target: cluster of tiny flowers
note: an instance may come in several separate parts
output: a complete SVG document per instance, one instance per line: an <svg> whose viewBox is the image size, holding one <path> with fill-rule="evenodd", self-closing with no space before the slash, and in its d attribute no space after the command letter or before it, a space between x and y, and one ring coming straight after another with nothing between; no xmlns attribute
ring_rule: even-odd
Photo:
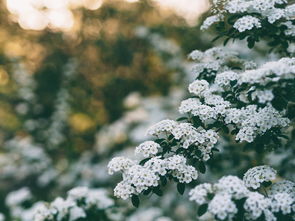
<svg viewBox="0 0 295 221"><path fill-rule="evenodd" d="M258 189L261 185L262 183L271 181L275 179L276 177L276 171L272 168L270 166L264 165L262 166L260 166L254 167L248 170L244 175L243 180L245 184L246 187L254 189Z"/></svg>
<svg viewBox="0 0 295 221"><path fill-rule="evenodd" d="M289 214L293 212L291 211L295 212L295 183L292 182L288 180L282 180L272 185L268 192L269 195L272 203L271 206L271 210L274 212L281 212L284 214Z"/></svg>
<svg viewBox="0 0 295 221"><path fill-rule="evenodd" d="M190 200L195 202L200 205L204 204L208 201L207 196L209 193L213 193L213 185L209 183L205 183L198 185L193 189L189 192Z"/></svg>
<svg viewBox="0 0 295 221"><path fill-rule="evenodd" d="M32 195L30 191L27 187L24 187L20 189L9 193L6 198L5 201L6 206L13 210L17 208L23 203L32 199ZM14 213L13 215L15 215Z"/></svg>
<svg viewBox="0 0 295 221"><path fill-rule="evenodd" d="M172 120L166 119L168 120L163 120L150 127L147 132L148 135L153 136L159 136L163 133L171 133L173 129L174 129L177 124L178 123Z"/></svg>
<svg viewBox="0 0 295 221"><path fill-rule="evenodd" d="M254 91L251 95L252 96L252 100L253 100L257 99L260 104L265 104L272 101L274 99L274 95L272 91L273 90L258 90Z"/></svg>
<svg viewBox="0 0 295 221"><path fill-rule="evenodd" d="M272 185L270 189L269 188L269 193L270 195L274 195L278 193L286 193L290 196L295 199L295 183L291 182L293 181L286 180L282 180Z"/></svg>
<svg viewBox="0 0 295 221"><path fill-rule="evenodd" d="M187 149L191 145L195 144L202 154L201 159L206 161L210 158L210 154L214 145L217 143L218 136L216 132L212 130L204 130L202 127L196 128L190 123L179 123L175 121L169 120L164 120L151 127L148 131L149 134L154 135L158 137L163 134L164 130L166 133L164 134L168 135L172 134L174 138L180 142L182 148Z"/></svg>
<svg viewBox="0 0 295 221"><path fill-rule="evenodd" d="M114 201L109 197L107 191L103 189L90 189L86 187L78 187L71 189L68 193L68 197L65 199L59 197L49 204L44 204L39 206L36 210L34 216L34 221L59 221L66 220L73 221L83 219L87 219L87 211L91 209L95 209L97 211L102 211L106 212L106 210L110 208L114 205Z"/></svg>
<svg viewBox="0 0 295 221"><path fill-rule="evenodd" d="M0 180L5 180L10 179L19 182L33 176L37 177L37 184L41 186L46 184L54 179L54 177L46 182L43 182L42 178L47 171L51 170L51 171L55 170L53 167L51 159L45 151L43 147L32 142L32 140L28 137L14 137L4 143L3 147L4 153L0 155L0 165L1 171L0 176Z"/></svg>
<svg viewBox="0 0 295 221"><path fill-rule="evenodd" d="M255 27L256 28L260 28L261 26L261 24L258 18L251 16L244 16L236 21L233 26L236 29L240 32L243 32L247 30L251 30Z"/></svg>
<svg viewBox="0 0 295 221"><path fill-rule="evenodd" d="M231 220L237 212L238 211L236 206L234 202L232 200L230 195L226 193L222 192L215 195L213 199L210 202L208 206L208 210L211 214L215 215L218 219L223 220L227 219Z"/></svg>
<svg viewBox="0 0 295 221"><path fill-rule="evenodd" d="M283 21L279 24L284 25L284 22L292 20L294 17L295 12L295 8L294 4L290 5L284 5L282 8L282 4L288 3L286 0L271 0L267 1L261 0L230 0L226 1L213 1L212 11L214 15L211 16L206 19L200 29L207 29L211 26L221 21L223 21L227 14L244 14L234 23L233 28L237 29L239 32L243 32L247 30L252 30L254 27L259 29L262 25L261 21L264 20L268 21L271 25L278 21ZM260 14L256 17L252 16L253 14ZM291 33L285 33L288 35ZM294 30L294 26L290 23L293 27Z"/></svg>
<svg viewBox="0 0 295 221"><path fill-rule="evenodd" d="M270 198L272 202L271 206L271 210L274 212L279 212L281 211L284 215L289 214L293 211L295 212L295 199L290 196L289 194L284 192L285 193L277 193L273 195L270 196Z"/></svg>
<svg viewBox="0 0 295 221"><path fill-rule="evenodd" d="M221 192L225 192L229 194L235 199L240 199L246 196L249 192L249 191L244 184L242 180L235 176L232 176L228 175L230 176L225 176L220 179L214 186L217 190Z"/></svg>
<svg viewBox="0 0 295 221"><path fill-rule="evenodd" d="M181 155L174 155L165 159L160 159L160 157L154 157L145 162L143 166L136 164L124 170L123 171L123 180L117 184L114 190L114 194L118 197L124 199L128 199L134 194L139 194L143 191L151 187L155 187L159 185L159 181L161 176L168 174L175 178L181 183L189 183L194 180L198 178L198 173L196 169L191 166L186 164L186 158ZM109 168L110 172L115 171L111 168L122 168L121 162L116 160L117 161L110 161ZM116 163L120 165L117 166L113 165Z"/></svg>
<svg viewBox="0 0 295 221"><path fill-rule="evenodd" d="M205 30L209 28L212 25L216 23L221 21L223 19L222 16L218 15L215 15L208 17L203 23L201 27L200 28L201 30Z"/></svg>
<svg viewBox="0 0 295 221"><path fill-rule="evenodd" d="M236 203L240 200L244 199L243 204L243 208L239 207L240 210L244 210L245 220L255 220L264 215L266 221L275 221L280 220L275 216L279 212L285 215L294 215L295 209L295 200L294 196L295 192L295 183L286 180L273 184L270 188L268 194L264 195L258 192L253 192L254 187L250 186L253 190L248 189L249 185L246 184L247 181L239 179L238 177L232 176L224 176L215 184L204 183L197 186L189 192L190 200L195 202L199 205L208 204L208 208L207 213L214 215L219 220L232 220L239 211ZM272 180L274 175L270 175L273 171L269 172L265 171L267 175L260 173L261 182ZM248 171L251 171L256 168L253 168Z"/></svg>
<svg viewBox="0 0 295 221"><path fill-rule="evenodd" d="M274 127L279 127L283 128L287 126L290 122L288 118L283 117L281 113L276 110L270 105L263 108L259 108L255 105L248 105L247 107L242 109L238 111L235 109L229 109L226 116L225 121L227 123L235 123L240 130L236 136L236 140L245 141L252 143L256 136L264 133L268 130Z"/></svg>
<svg viewBox="0 0 295 221"><path fill-rule="evenodd" d="M136 147L135 152L137 154L141 154L145 157L148 157L153 156L158 153L158 151L160 147L161 146L157 143L153 141L147 141L143 143Z"/></svg>
<svg viewBox="0 0 295 221"><path fill-rule="evenodd" d="M197 96L202 96L204 91L208 90L209 86L209 83L205 80L196 80L190 84L188 88L190 93L192 93L196 95Z"/></svg>
<svg viewBox="0 0 295 221"><path fill-rule="evenodd" d="M258 218L262 215L263 212L267 211L271 212L268 209L270 205L271 201L267 198L261 194L257 192L250 192L248 195L244 205L244 208L246 212L246 217L251 220L254 220Z"/></svg>
<svg viewBox="0 0 295 221"><path fill-rule="evenodd" d="M123 157L115 157L109 162L108 167L108 172L109 174L113 174L114 172L123 171L128 169L132 166L135 165L135 162L127 158Z"/></svg>
<svg viewBox="0 0 295 221"><path fill-rule="evenodd" d="M294 77L295 69L295 58L290 58L286 57L276 61L271 61L266 63L259 67L260 68L245 71L240 74L240 78L238 80L238 84L241 85L244 83L251 84L255 84L255 83L263 85L265 85L272 82L277 82L277 81L282 79L286 80L295 78Z"/></svg>
<svg viewBox="0 0 295 221"><path fill-rule="evenodd" d="M227 71L222 73L221 73L217 75L215 79L215 83L220 86L229 86L231 81L234 81L238 79L238 74L235 72L231 71Z"/></svg>
<svg viewBox="0 0 295 221"><path fill-rule="evenodd" d="M189 183L192 181L197 179L198 175L198 173L196 169L192 166L186 164L186 159L184 156L180 155L174 155L174 156L167 158L167 169L170 170L171 170L171 175L176 178L181 183Z"/></svg>
<svg viewBox="0 0 295 221"><path fill-rule="evenodd" d="M285 117L285 110L279 112L271 105L271 101L275 98L271 88L263 90L256 88L253 84L265 85L271 83L280 87L284 87L284 81L294 78L295 68L295 62L294 58L284 58L274 62L269 62L254 70L247 70L243 72L225 71L216 74L215 81L211 84L205 80L196 80L190 84L188 88L189 92L198 98L190 98L181 102L179 109L180 114L190 114L199 118L205 125L220 121L226 125L232 124L237 131L236 140L241 142L245 141L249 143L253 142L258 135L262 135L272 128L283 128L289 126L290 120ZM247 85L245 89L240 90L234 94L237 100L229 102L224 94L232 93L233 88L242 87ZM193 51L190 57L196 59L203 59L203 55L197 51ZM245 104L242 107L236 108L236 102L241 102ZM250 104L249 97L258 105ZM258 104L265 104L262 107Z"/></svg>
<svg viewBox="0 0 295 221"><path fill-rule="evenodd" d="M230 70L230 65L234 63L240 65L247 70L246 66L249 66L249 63L239 58L237 53L235 52L222 47L214 47L203 52L196 50L192 51L188 56L188 58L196 62L193 66L191 71L194 77L200 77L200 75L206 73L205 76L208 77L213 77L215 76L217 72L222 72ZM253 67L253 65L250 66Z"/></svg>

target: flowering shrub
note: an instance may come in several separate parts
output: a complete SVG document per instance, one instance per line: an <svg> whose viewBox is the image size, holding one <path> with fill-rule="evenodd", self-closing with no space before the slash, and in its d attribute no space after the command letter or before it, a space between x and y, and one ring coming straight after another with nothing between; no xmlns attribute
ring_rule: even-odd
<svg viewBox="0 0 295 221"><path fill-rule="evenodd" d="M247 39L249 48L253 48L256 42L262 40L266 40L269 42L269 46L274 47L279 47L285 51L288 47L290 43L294 43L295 29L294 17L295 15L295 4L288 4L288 0L271 0L267 1L261 0L213 0L212 15L206 19L200 29L207 29L212 25L219 34L217 38L226 37L225 43L231 39Z"/></svg>
<svg viewBox="0 0 295 221"><path fill-rule="evenodd" d="M77 187L70 190L66 199L59 197L49 204L43 203L39 203L32 214L33 219L31 220L38 221L60 221L67 220L71 221L78 220L117 220L111 218L117 213L111 210L114 205L114 201L108 195L107 191L103 189L90 189L86 187Z"/></svg>
<svg viewBox="0 0 295 221"><path fill-rule="evenodd" d="M190 200L195 201L199 206L198 215L202 215L206 212L218 220L244 220L242 219L251 220L264 219L268 221L277 220L291 220L295 213L295 183L285 180L274 183L271 182L276 178L276 171L268 166L259 166L249 169L245 174L243 180L242 180L235 176L224 176L216 184L211 184L207 183L198 185L189 192Z"/></svg>
<svg viewBox="0 0 295 221"><path fill-rule="evenodd" d="M123 179L114 189L115 196L124 199L131 198L133 205L138 207L140 194L148 195L152 193L162 196L163 187L167 185L167 180L176 181L178 193L184 194L185 184L192 184L196 182L199 172L206 173L206 164L215 157L214 151L218 152L219 142L233 143L240 152L246 151L263 162L268 152L276 151L289 146L290 131L293 131L295 92L295 61L293 57L281 57L287 55L289 44L294 42L294 5L282 0L275 1L245 0L229 0L227 1L213 1L213 15L205 20L200 29L205 29L212 25L220 35L229 37L225 43L230 39L247 39L249 48L253 48L259 40L267 41L270 46L278 48L277 60L273 60L260 63L243 59L236 53L221 47L215 47L203 52L196 50L190 53L188 57L195 63L192 68L192 73L195 77L194 81L189 84L188 90L191 95L180 103L179 112L183 115L176 120L166 119L155 124L146 131L150 139L142 143L135 148L135 154L141 156L141 160L133 160L123 157L113 158L108 164L109 173L121 172ZM196 202L199 206L199 216L205 214L216 220L292 220L294 216L294 183L286 180L272 183L277 177L277 172L268 165L263 165L247 170L242 181L238 176L224 176L216 184L204 183L200 184L190 191L190 199Z"/></svg>

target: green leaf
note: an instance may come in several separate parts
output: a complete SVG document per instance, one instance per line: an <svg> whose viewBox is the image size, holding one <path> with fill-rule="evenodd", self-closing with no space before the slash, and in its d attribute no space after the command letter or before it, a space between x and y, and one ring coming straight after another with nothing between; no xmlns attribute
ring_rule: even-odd
<svg viewBox="0 0 295 221"><path fill-rule="evenodd" d="M150 194L152 190L151 188L146 189L148 190L143 191L143 194L146 195Z"/></svg>
<svg viewBox="0 0 295 221"><path fill-rule="evenodd" d="M229 131L228 127L224 125L222 128L222 129L227 135L229 132Z"/></svg>
<svg viewBox="0 0 295 221"><path fill-rule="evenodd" d="M163 193L159 186L157 188L156 186L153 190L153 194L154 193L159 196L163 196Z"/></svg>
<svg viewBox="0 0 295 221"><path fill-rule="evenodd" d="M151 159L152 158L146 158L142 160L138 163L141 165L144 165L147 161Z"/></svg>
<svg viewBox="0 0 295 221"><path fill-rule="evenodd" d="M161 138L160 139L156 139L155 142L159 144L165 140L166 139Z"/></svg>
<svg viewBox="0 0 295 221"><path fill-rule="evenodd" d="M248 46L251 50L253 48L255 44L255 40L253 38L249 37L247 38Z"/></svg>
<svg viewBox="0 0 295 221"><path fill-rule="evenodd" d="M204 204L200 206L198 210L198 216L201 216L205 214L208 208L208 204Z"/></svg>
<svg viewBox="0 0 295 221"><path fill-rule="evenodd" d="M132 203L134 207L138 208L138 207L140 203L139 197L138 196L133 194L131 198Z"/></svg>
<svg viewBox="0 0 295 221"><path fill-rule="evenodd" d="M205 162L200 161L198 165L198 168L200 172L204 174L206 171L206 167L204 163Z"/></svg>
<svg viewBox="0 0 295 221"><path fill-rule="evenodd" d="M223 44L225 47L231 38L227 38L224 42Z"/></svg>
<svg viewBox="0 0 295 221"><path fill-rule="evenodd" d="M183 183L178 183L177 185L177 189L180 194L183 195L185 190L185 184Z"/></svg>
<svg viewBox="0 0 295 221"><path fill-rule="evenodd" d="M161 176L160 179L162 185L165 186L167 184L167 180L165 176Z"/></svg>
<svg viewBox="0 0 295 221"><path fill-rule="evenodd" d="M184 121L188 119L187 117L181 117L176 120L177 121Z"/></svg>
<svg viewBox="0 0 295 221"><path fill-rule="evenodd" d="M268 187L273 184L272 183L271 181L265 181L261 184L265 187Z"/></svg>

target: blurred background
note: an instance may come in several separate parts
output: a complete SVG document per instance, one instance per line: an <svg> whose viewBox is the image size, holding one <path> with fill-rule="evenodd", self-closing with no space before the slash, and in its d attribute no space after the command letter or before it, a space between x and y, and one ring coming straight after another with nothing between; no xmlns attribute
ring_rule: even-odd
<svg viewBox="0 0 295 221"><path fill-rule="evenodd" d="M145 129L159 120L176 115L179 103L186 95L185 85L194 78L189 73L191 65L186 58L188 53L195 49L205 50L211 46L210 39L199 31L198 27L202 14L210 8L207 0L52 0L1 0L0 5L0 171L0 212L6 216L6 220L26 220L31 221L30 208L36 201L50 201L59 196L65 196L67 191L76 186L82 185L107 188L112 195L112 189L120 177L107 176L106 166L111 157L118 155L132 155L135 145L145 139ZM145 215L135 214L130 204L126 205L128 213L123 220L140 220L135 217L146 217L147 221L166 214L176 220L190 217L185 205L181 206L172 192L162 199L166 202L160 212L157 208L145 209L160 203L157 198L148 201L144 211L150 211ZM8 205L5 200L9 194L16 201L14 206ZM170 208L178 208L173 216ZM30 197L24 197L26 190Z"/></svg>

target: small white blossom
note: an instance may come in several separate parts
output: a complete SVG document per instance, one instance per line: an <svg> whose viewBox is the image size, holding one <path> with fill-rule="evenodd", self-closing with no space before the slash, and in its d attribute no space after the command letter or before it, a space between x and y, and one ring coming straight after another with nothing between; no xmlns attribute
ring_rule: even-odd
<svg viewBox="0 0 295 221"><path fill-rule="evenodd" d="M255 17L251 16L243 16L243 17L239 19L234 23L233 27L239 31L240 32L244 32L244 31L253 29L254 27L257 28L261 28L261 23L259 19Z"/></svg>
<svg viewBox="0 0 295 221"><path fill-rule="evenodd" d="M262 166L260 166L254 167L248 170L244 175L243 180L246 186L250 188L256 189L260 187L263 182L266 182L274 180L276 176L276 171L272 168L270 166L264 165Z"/></svg>
<svg viewBox="0 0 295 221"><path fill-rule="evenodd" d="M159 147L160 149L160 145L157 143L153 141L146 141L144 142L138 146L136 147L135 152L137 154L141 154L145 157L148 157L153 156L158 153Z"/></svg>
<svg viewBox="0 0 295 221"><path fill-rule="evenodd" d="M198 96L202 96L204 91L206 91L209 87L209 83L207 81L203 80L196 80L190 84L188 90L189 88L189 92L194 94Z"/></svg>

